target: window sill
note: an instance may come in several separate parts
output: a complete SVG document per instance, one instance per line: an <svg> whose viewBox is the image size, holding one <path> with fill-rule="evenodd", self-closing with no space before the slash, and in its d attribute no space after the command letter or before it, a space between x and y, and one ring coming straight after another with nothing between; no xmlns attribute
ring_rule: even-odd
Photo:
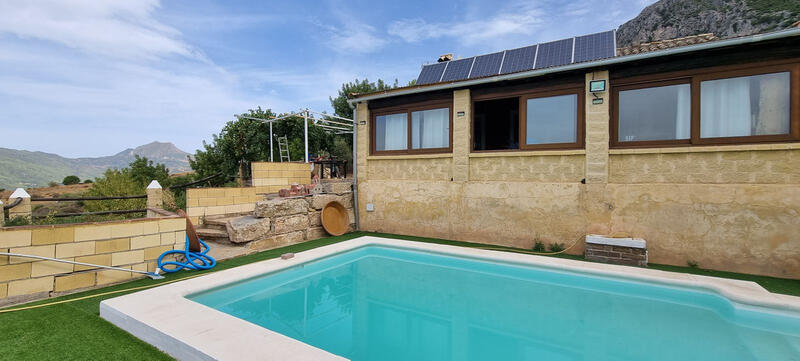
<svg viewBox="0 0 800 361"><path fill-rule="evenodd" d="M371 155L367 156L366 160L387 160L410 159L428 159L449 158L453 157L452 153L442 153L438 154L409 154L387 155Z"/></svg>
<svg viewBox="0 0 800 361"><path fill-rule="evenodd" d="M668 147L642 148L618 149L610 149L608 154L646 154L669 153L691 153L714 152L756 151L783 150L800 149L800 143L796 142L792 143L756 144L721 145L717 146L690 146Z"/></svg>
<svg viewBox="0 0 800 361"><path fill-rule="evenodd" d="M577 155L585 155L586 153L584 149L572 149L570 150L555 150L511 151L487 152L474 152L469 154L469 158L505 157L522 157L545 156L554 156Z"/></svg>

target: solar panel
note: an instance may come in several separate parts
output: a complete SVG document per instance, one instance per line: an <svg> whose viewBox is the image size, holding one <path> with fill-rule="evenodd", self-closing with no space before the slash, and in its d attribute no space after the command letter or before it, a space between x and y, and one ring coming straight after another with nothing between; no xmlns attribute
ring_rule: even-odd
<svg viewBox="0 0 800 361"><path fill-rule="evenodd" d="M541 44L540 43L536 60L535 69L564 65L572 62L573 38L560 40Z"/></svg>
<svg viewBox="0 0 800 361"><path fill-rule="evenodd" d="M613 30L605 32L576 37L575 42L574 58L573 62L581 62L607 58L615 56L615 33Z"/></svg>
<svg viewBox="0 0 800 361"><path fill-rule="evenodd" d="M442 76L442 81L454 81L467 79L474 60L474 56L469 58L454 60L449 61L443 77Z"/></svg>
<svg viewBox="0 0 800 361"><path fill-rule="evenodd" d="M435 83L439 82L445 69L447 62L424 65L417 80L417 84L428 84Z"/></svg>
<svg viewBox="0 0 800 361"><path fill-rule="evenodd" d="M501 73L504 74L533 69L536 55L537 45L509 50L506 51L502 67Z"/></svg>
<svg viewBox="0 0 800 361"><path fill-rule="evenodd" d="M495 53L477 56L471 72L468 78L474 78L493 75L497 75L500 70L501 64L503 61L504 52L499 52Z"/></svg>

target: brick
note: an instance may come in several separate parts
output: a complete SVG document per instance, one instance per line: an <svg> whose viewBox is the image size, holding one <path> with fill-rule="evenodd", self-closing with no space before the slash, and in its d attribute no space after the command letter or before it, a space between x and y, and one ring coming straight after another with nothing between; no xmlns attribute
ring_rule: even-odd
<svg viewBox="0 0 800 361"><path fill-rule="evenodd" d="M111 235L112 225L90 225L92 226L76 227L74 237L75 242L94 240L99 240L112 238Z"/></svg>
<svg viewBox="0 0 800 361"><path fill-rule="evenodd" d="M46 245L44 246L35 246L15 248L10 249L9 253L15 253L45 257L49 257L51 258L55 257L55 245ZM32 258L14 257L10 257L9 262L11 264L28 262L32 262Z"/></svg>
<svg viewBox="0 0 800 361"><path fill-rule="evenodd" d="M8 284L8 297L27 295L44 292L49 292L53 290L54 282L54 276L49 276L47 277L13 281Z"/></svg>
<svg viewBox="0 0 800 361"><path fill-rule="evenodd" d="M160 236L160 244L163 245L171 245L175 243L176 237L174 232L167 232L165 233L161 233Z"/></svg>
<svg viewBox="0 0 800 361"><path fill-rule="evenodd" d="M132 222L130 223L116 224L112 226L111 231L111 238L131 237L135 236L142 235L144 228L142 222Z"/></svg>
<svg viewBox="0 0 800 361"><path fill-rule="evenodd" d="M158 221L145 221L147 222L142 222L143 232L143 234L147 235L151 234L155 234L159 233L159 225Z"/></svg>
<svg viewBox="0 0 800 361"><path fill-rule="evenodd" d="M60 292L91 287L95 285L96 279L96 272L85 272L83 273L78 273L70 275L55 277L54 292Z"/></svg>
<svg viewBox="0 0 800 361"><path fill-rule="evenodd" d="M103 285L113 283L117 283L127 281L131 279L132 273L128 272L112 270L104 270L96 272L96 285ZM120 267L130 269L130 266Z"/></svg>
<svg viewBox="0 0 800 361"><path fill-rule="evenodd" d="M66 244L62 244L56 245L56 258L61 258L81 256L90 255L95 253L95 244L94 240L89 242L82 242Z"/></svg>
<svg viewBox="0 0 800 361"><path fill-rule="evenodd" d="M7 297L8 285L6 284L0 284L0 299L5 298Z"/></svg>
<svg viewBox="0 0 800 361"><path fill-rule="evenodd" d="M32 234L31 245L42 245L64 243L69 243L74 241L74 227L60 227L50 226L52 227L39 228L32 230Z"/></svg>
<svg viewBox="0 0 800 361"><path fill-rule="evenodd" d="M0 282L21 279L30 278L31 272L31 263L22 263L13 265L0 266Z"/></svg>
<svg viewBox="0 0 800 361"><path fill-rule="evenodd" d="M4 265L8 264L8 261L9 257L7 256L0 256L0 265ZM0 253L1 252L9 253L9 249L0 249Z"/></svg>
<svg viewBox="0 0 800 361"><path fill-rule="evenodd" d="M157 259L160 255L167 251L172 250L173 250L173 246L172 245L168 245L166 246L160 246L148 248L144 250L144 260L153 260Z"/></svg>
<svg viewBox="0 0 800 361"><path fill-rule="evenodd" d="M137 250L133 251L112 253L112 266L124 265L137 263L141 263L144 259L144 250Z"/></svg>
<svg viewBox="0 0 800 361"><path fill-rule="evenodd" d="M0 231L0 248L4 248L23 247L31 245L32 237L32 232L29 230L20 230L18 231Z"/></svg>
<svg viewBox="0 0 800 361"><path fill-rule="evenodd" d="M110 266L111 264L111 254L102 254L100 255L93 255L80 257L76 257L74 261L79 262L88 263L97 265ZM96 267L77 265L75 265L75 272L93 269L96 269Z"/></svg>
<svg viewBox="0 0 800 361"><path fill-rule="evenodd" d="M70 273L74 271L74 265L66 263L50 261L41 261L37 262L33 262L31 265L31 277L37 277L53 275L57 274ZM64 259L70 261L73 259Z"/></svg>
<svg viewBox="0 0 800 361"><path fill-rule="evenodd" d="M161 239L160 234L154 234L150 235L133 237L130 240L130 247L132 250L137 249L142 249L156 246L160 245Z"/></svg>
<svg viewBox="0 0 800 361"><path fill-rule="evenodd" d="M103 241L97 241L95 253L99 254L116 252L130 250L130 238L118 238L120 239L115 239Z"/></svg>

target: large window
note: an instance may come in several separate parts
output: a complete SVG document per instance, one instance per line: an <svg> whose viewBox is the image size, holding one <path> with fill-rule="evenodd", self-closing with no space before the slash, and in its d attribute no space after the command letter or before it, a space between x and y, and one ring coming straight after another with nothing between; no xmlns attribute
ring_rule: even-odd
<svg viewBox="0 0 800 361"><path fill-rule="evenodd" d="M684 72L664 75L671 80L648 79L644 77L617 81L613 91L615 122L612 126L612 146L654 146L658 145L747 143L795 140L800 140L800 118L798 114L798 90L797 78L800 66L796 64L744 68L722 71Z"/></svg>
<svg viewBox="0 0 800 361"><path fill-rule="evenodd" d="M380 154L432 153L450 151L451 127L451 113L450 102L446 103L442 102L434 105L407 107L403 108L379 109L373 112L373 131L372 154Z"/></svg>
<svg viewBox="0 0 800 361"><path fill-rule="evenodd" d="M562 90L537 91L518 94L520 96L505 98L492 98L483 100L479 97L473 104L474 119L472 140L474 151L550 149L581 148L583 141L583 88L570 88Z"/></svg>

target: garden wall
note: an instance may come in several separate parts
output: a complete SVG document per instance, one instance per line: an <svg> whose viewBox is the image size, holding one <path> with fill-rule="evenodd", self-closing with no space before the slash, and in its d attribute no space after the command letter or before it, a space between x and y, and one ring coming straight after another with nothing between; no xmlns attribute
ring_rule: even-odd
<svg viewBox="0 0 800 361"><path fill-rule="evenodd" d="M141 219L94 223L11 227L0 227L0 251L57 258L74 261L152 272L156 270L156 258L165 251L184 248L186 220L181 217L167 217L165 218ZM25 258L0 256L0 305L47 297L126 281L143 276L127 272L99 269L84 266Z"/></svg>

